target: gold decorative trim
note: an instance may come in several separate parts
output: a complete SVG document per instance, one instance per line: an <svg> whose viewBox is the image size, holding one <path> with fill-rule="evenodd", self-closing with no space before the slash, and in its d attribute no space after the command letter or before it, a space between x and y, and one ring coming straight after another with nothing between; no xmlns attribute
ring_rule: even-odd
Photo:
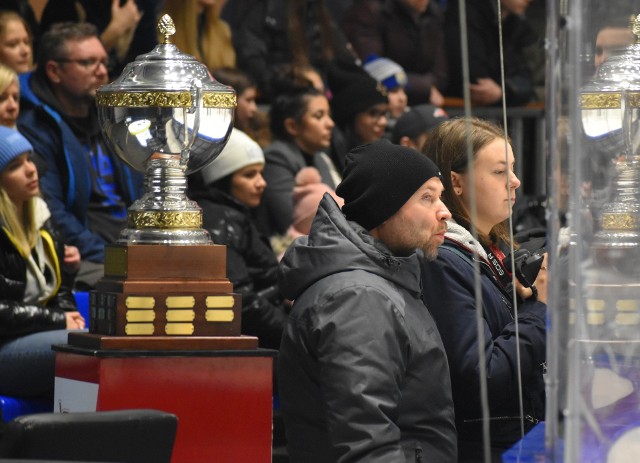
<svg viewBox="0 0 640 463"><path fill-rule="evenodd" d="M210 309L223 308L229 308L234 306L234 301L233 296L207 296L205 302L205 306Z"/></svg>
<svg viewBox="0 0 640 463"><path fill-rule="evenodd" d="M232 322L234 319L234 312L231 310L207 310L205 314L205 318L207 322Z"/></svg>
<svg viewBox="0 0 640 463"><path fill-rule="evenodd" d="M134 336L135 335L154 335L154 325L151 323L129 323L125 325L125 331L126 335Z"/></svg>
<svg viewBox="0 0 640 463"><path fill-rule="evenodd" d="M194 331L194 325L191 323L167 323L165 327L165 333L168 335L193 335Z"/></svg>
<svg viewBox="0 0 640 463"><path fill-rule="evenodd" d="M125 300L125 304L128 309L150 309L154 308L155 304L155 297L132 296L128 296Z"/></svg>
<svg viewBox="0 0 640 463"><path fill-rule="evenodd" d="M153 322L155 319L155 312L152 310L128 310L126 313L126 318L127 322Z"/></svg>
<svg viewBox="0 0 640 463"><path fill-rule="evenodd" d="M190 108L194 105L191 92L187 91L155 91L151 92L99 92L96 96L96 102L98 106L119 107L152 107L175 108ZM203 94L203 108L236 108L236 97L235 93L229 92L209 92L205 91Z"/></svg>
<svg viewBox="0 0 640 463"><path fill-rule="evenodd" d="M580 95L582 109L619 109L621 106L621 92L617 91L617 92L584 93ZM635 108L640 107L640 92L635 91L628 93L629 106Z"/></svg>
<svg viewBox="0 0 640 463"><path fill-rule="evenodd" d="M201 211L128 211L128 227L135 229L151 228L170 229L198 229L202 227L202 216Z"/></svg>
<svg viewBox="0 0 640 463"><path fill-rule="evenodd" d="M638 218L634 215L627 213L623 214L613 213L606 213L601 215L601 223L602 229L607 230L634 230L638 228Z"/></svg>
<svg viewBox="0 0 640 463"><path fill-rule="evenodd" d="M166 318L167 322L193 322L195 318L195 310L167 310L166 314Z"/></svg>
<svg viewBox="0 0 640 463"><path fill-rule="evenodd" d="M179 108L189 108L193 106L192 96L189 91L155 91L151 92L99 92L96 96L96 102L98 106L121 107L156 107Z"/></svg>
<svg viewBox="0 0 640 463"><path fill-rule="evenodd" d="M235 93L223 92L203 92L203 104L204 108L235 108L237 104L236 95Z"/></svg>
<svg viewBox="0 0 640 463"><path fill-rule="evenodd" d="M182 309L193 308L195 305L195 298L192 296L168 296L166 299L166 307L169 308Z"/></svg>

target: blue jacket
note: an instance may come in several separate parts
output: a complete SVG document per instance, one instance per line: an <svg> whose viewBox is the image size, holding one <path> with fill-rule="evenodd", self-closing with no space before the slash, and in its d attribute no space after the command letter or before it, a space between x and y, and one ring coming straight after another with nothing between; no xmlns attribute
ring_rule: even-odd
<svg viewBox="0 0 640 463"><path fill-rule="evenodd" d="M515 319L511 296L505 292L490 267L486 253L478 241L461 226L450 220L445 242L440 248L437 260L423 263L423 299L434 317L446 351L450 368L460 455L464 457L466 448L482 448L482 413L480 403L479 360L477 332L474 269L472 261L474 248L478 253L480 263L484 341L491 426L491 442L494 449L507 449L520 438L519 406L515 328L517 323L519 329L525 423L525 430L529 430L538 420L544 419L545 404L543 374L546 355L546 336L545 327L546 303L528 300L519 303L517 320Z"/></svg>
<svg viewBox="0 0 640 463"><path fill-rule="evenodd" d="M42 194L61 233L65 243L77 246L84 261L104 262L104 240L88 228L87 215L91 191L91 169L86 151L69 126L58 112L40 100L32 89L30 80L32 73L20 75L21 99L23 103L18 122L18 129L33 145L36 156ZM114 168L116 181L122 198L128 206L139 196L141 181L141 177L109 152Z"/></svg>

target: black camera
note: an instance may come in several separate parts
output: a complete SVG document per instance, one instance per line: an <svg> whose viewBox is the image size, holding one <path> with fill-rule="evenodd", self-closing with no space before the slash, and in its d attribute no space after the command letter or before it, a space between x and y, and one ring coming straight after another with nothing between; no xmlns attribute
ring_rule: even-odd
<svg viewBox="0 0 640 463"><path fill-rule="evenodd" d="M515 271L515 276L522 285L528 288L532 286L542 266L544 258L544 249L537 250L533 253L526 249L522 248L515 251L504 259L503 264L508 271L511 271L513 260Z"/></svg>

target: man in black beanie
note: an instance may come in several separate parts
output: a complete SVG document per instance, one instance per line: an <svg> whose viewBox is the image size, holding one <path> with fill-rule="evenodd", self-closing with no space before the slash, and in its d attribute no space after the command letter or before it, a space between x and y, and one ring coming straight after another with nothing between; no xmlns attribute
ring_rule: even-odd
<svg viewBox="0 0 640 463"><path fill-rule="evenodd" d="M279 278L281 290L286 297L295 301L281 342L278 369L280 398L288 441L288 452L292 462L374 461L387 462L417 461L447 463L457 461L456 436L448 364L441 340L432 317L421 301L420 254L429 259L435 259L451 214L441 200L443 188L438 168L425 156L412 149L381 141L355 148L348 153L342 182L335 192L346 200L342 211L328 194L320 203L310 234L294 241L281 262Z"/></svg>

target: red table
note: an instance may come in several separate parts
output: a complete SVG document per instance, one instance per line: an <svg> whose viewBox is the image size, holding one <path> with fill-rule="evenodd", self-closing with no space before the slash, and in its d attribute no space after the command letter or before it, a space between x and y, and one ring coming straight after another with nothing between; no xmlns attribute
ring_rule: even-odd
<svg viewBox="0 0 640 463"><path fill-rule="evenodd" d="M274 351L261 349L241 350L186 351L148 350L99 350L69 345L53 346L56 353L56 378L55 405L56 411L96 411L135 408L147 408L163 410L177 415L179 421L172 463L205 461L228 462L271 462L272 422L272 380Z"/></svg>

